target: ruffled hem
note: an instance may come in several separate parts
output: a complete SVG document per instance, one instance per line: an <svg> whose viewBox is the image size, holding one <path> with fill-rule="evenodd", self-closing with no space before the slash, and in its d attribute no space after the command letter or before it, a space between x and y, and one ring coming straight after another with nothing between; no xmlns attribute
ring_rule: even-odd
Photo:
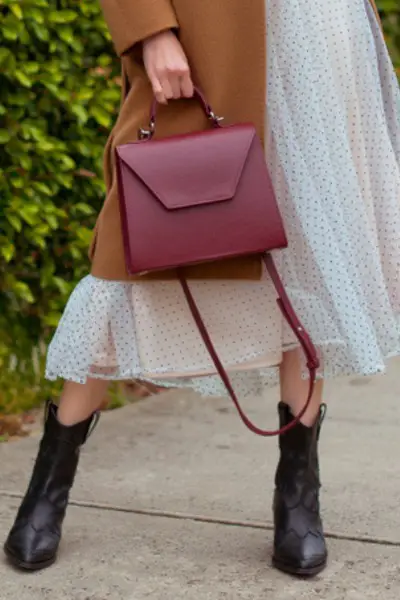
<svg viewBox="0 0 400 600"><path fill-rule="evenodd" d="M184 355L179 365L173 360L169 362L164 354L158 364L154 364L154 353L150 352L153 368L151 372L144 368L143 355L140 350L133 298L136 291L142 300L143 288L149 286L153 294L161 295L165 303L166 288L178 285L171 282L164 284L146 283L122 283L105 281L89 276L82 280L73 293L49 349L46 371L46 377L51 380L59 378L83 384L90 378L114 381L126 381L138 379L164 387L182 387L191 388L205 395L222 395L226 393L225 387L214 369L200 339L196 345L200 362L189 362ZM265 388L275 385L278 381L278 361L267 366L267 358L278 357L283 352L298 348L297 344L288 342L282 347L272 350L265 340L265 346L246 354L242 351L235 356L231 352L229 365L227 369L237 393L243 397L261 394ZM324 340L316 337L315 341L323 358L323 368L318 376L331 377L341 375L371 375L385 372L387 359L393 356L400 356L400 333L398 346L384 354L380 354L378 361L358 365L352 361L343 340L336 339ZM198 287L204 285L213 295L223 286L234 286L238 284L215 282L198 282ZM166 333L162 331L163 322L158 322L156 328L159 339L165 339ZM308 376L305 362L303 368L304 377ZM261 293L263 289L261 284L254 284ZM180 329L175 320L174 331ZM268 325L264 331L271 333ZM400 332L400 317L397 328ZM256 363L261 368L253 368ZM179 367L180 377L176 374Z"/></svg>

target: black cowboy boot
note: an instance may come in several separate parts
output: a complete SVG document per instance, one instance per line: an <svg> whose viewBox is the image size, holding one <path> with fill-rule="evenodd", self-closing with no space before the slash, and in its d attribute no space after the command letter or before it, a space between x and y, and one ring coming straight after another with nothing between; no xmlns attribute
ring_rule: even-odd
<svg viewBox="0 0 400 600"><path fill-rule="evenodd" d="M60 542L62 525L68 504L69 494L72 487L78 464L80 449L98 420L97 414L76 425L69 427L61 425L57 418L57 406L48 403L44 432L28 489L20 507L15 521L4 547L6 555L13 565L24 570L39 570L49 566L55 562L58 548Z"/></svg>
<svg viewBox="0 0 400 600"><path fill-rule="evenodd" d="M280 449L281 453L275 480L276 486L274 500L274 516L275 530L273 564L278 569L288 573L303 576L314 576L325 568L327 561L327 552L320 514L319 497L320 482L319 478L318 441L321 427L325 414L325 404L314 426L310 428L300 424L280 437ZM281 427L291 423L293 417L288 406L282 403L279 406L280 423Z"/></svg>

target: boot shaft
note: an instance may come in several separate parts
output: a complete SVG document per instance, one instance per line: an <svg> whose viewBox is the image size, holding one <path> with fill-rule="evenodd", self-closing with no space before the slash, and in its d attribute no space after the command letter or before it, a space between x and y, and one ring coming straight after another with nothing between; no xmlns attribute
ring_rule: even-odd
<svg viewBox="0 0 400 600"><path fill-rule="evenodd" d="M324 405L314 426L309 428L300 423L294 428L280 437L280 458L276 474L276 487L274 497L274 554L273 561L276 567L285 572L301 575L316 575L326 566L327 553L320 514L319 495L320 483L319 476L318 443L322 423L325 413ZM285 426L294 419L287 405L279 404L280 425Z"/></svg>
<svg viewBox="0 0 400 600"><path fill-rule="evenodd" d="M44 430L27 493L20 508L20 513L30 512L32 507L41 496L46 497L56 507L63 510L67 503L69 492L73 484L79 460L80 448L85 442L91 430L97 422L97 416L92 416L85 421L69 427L61 424L57 418L57 407L49 402L46 408Z"/></svg>
<svg viewBox="0 0 400 600"><path fill-rule="evenodd" d="M319 472L318 445L322 424L325 417L326 409L325 405L322 405L317 419L313 427L308 427L300 423L295 427L286 433L280 436L279 440L280 454L280 458L276 474L276 482L277 488L301 477L310 477L315 479L319 483ZM282 427L291 423L294 418L288 406L281 402L278 407L280 426Z"/></svg>
<svg viewBox="0 0 400 600"><path fill-rule="evenodd" d="M57 408L51 404L47 405L44 432L28 489L20 506L16 519L5 544L5 552L12 564L23 569L32 570L44 568L54 562L61 537L62 526L68 503L70 491L72 487L77 469L80 449L96 424L99 416L94 415L82 423L68 427L61 424L57 418Z"/></svg>

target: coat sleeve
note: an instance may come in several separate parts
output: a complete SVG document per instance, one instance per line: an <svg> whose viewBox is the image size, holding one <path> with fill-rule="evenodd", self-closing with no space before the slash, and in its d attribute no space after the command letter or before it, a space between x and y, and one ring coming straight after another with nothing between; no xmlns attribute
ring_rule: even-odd
<svg viewBox="0 0 400 600"><path fill-rule="evenodd" d="M100 0L104 15L117 52L120 56L129 51L146 38L168 29L178 29L178 24L175 12L172 5L171 0Z"/></svg>

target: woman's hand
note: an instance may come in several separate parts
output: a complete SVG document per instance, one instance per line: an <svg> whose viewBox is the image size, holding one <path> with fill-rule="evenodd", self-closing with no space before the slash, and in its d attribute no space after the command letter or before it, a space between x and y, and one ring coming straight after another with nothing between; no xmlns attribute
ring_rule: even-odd
<svg viewBox="0 0 400 600"><path fill-rule="evenodd" d="M171 99L177 99L182 97L189 98L193 96L194 90L187 58L181 44L175 34L171 31L165 31L143 41L143 54L144 64L153 89L154 95L159 103L165 104Z"/></svg>

